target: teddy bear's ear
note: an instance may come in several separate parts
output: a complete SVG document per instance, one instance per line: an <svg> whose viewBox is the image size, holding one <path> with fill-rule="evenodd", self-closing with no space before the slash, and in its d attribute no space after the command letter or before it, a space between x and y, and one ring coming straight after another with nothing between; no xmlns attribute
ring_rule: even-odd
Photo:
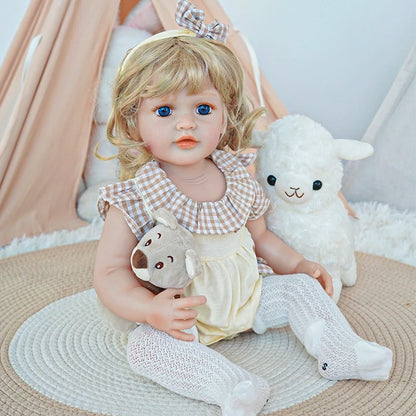
<svg viewBox="0 0 416 416"><path fill-rule="evenodd" d="M249 147L255 148L259 148L263 146L267 137L268 133L268 131L257 130L253 130L252 136L250 142Z"/></svg>
<svg viewBox="0 0 416 416"><path fill-rule="evenodd" d="M198 276L202 273L202 268L199 256L198 255L193 249L188 249L185 253L185 261L187 273L190 279L193 279Z"/></svg>
<svg viewBox="0 0 416 416"><path fill-rule="evenodd" d="M338 158L346 160L360 160L368 157L372 155L374 151L374 149L372 145L368 143L362 142L358 140L339 139L335 139L334 144Z"/></svg>
<svg viewBox="0 0 416 416"><path fill-rule="evenodd" d="M163 208L159 209L154 215L154 219L156 222L168 227L173 230L177 229L178 223L176 217L167 210Z"/></svg>

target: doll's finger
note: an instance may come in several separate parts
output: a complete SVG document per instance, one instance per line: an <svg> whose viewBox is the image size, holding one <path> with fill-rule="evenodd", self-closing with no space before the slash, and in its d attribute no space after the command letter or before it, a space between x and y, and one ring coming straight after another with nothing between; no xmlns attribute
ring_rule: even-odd
<svg viewBox="0 0 416 416"><path fill-rule="evenodd" d="M175 319L180 319L185 320L190 319L194 319L197 317L198 313L196 310L192 309L180 309L182 310L177 310L175 313Z"/></svg>
<svg viewBox="0 0 416 416"><path fill-rule="evenodd" d="M325 291L326 291L326 286L325 282L322 278L318 278L317 280Z"/></svg>
<svg viewBox="0 0 416 416"><path fill-rule="evenodd" d="M196 325L196 321L197 322L195 318L190 318L192 319L182 320L184 319L175 320L173 325L175 330L182 330L189 329L195 325Z"/></svg>
<svg viewBox="0 0 416 416"><path fill-rule="evenodd" d="M315 269L312 273L312 277L317 278L319 278L321 275L321 273L319 269Z"/></svg>
<svg viewBox="0 0 416 416"><path fill-rule="evenodd" d="M170 299L175 298L175 296L180 296L184 294L184 290L183 288L177 289L173 288L169 288L160 293L158 296L161 296L165 298Z"/></svg>
<svg viewBox="0 0 416 416"><path fill-rule="evenodd" d="M330 275L328 274L326 274L324 275L317 279L319 280L321 284L324 289L329 296L332 297L333 293L333 288L332 279Z"/></svg>
<svg viewBox="0 0 416 416"><path fill-rule="evenodd" d="M169 334L170 335L175 338L183 341L187 341L191 342L195 339L194 335L178 330L172 330L168 332Z"/></svg>
<svg viewBox="0 0 416 416"><path fill-rule="evenodd" d="M176 303L177 307L183 309L190 308L201 305L206 303L207 300L205 296L199 295L201 296L198 296L184 297L176 300Z"/></svg>

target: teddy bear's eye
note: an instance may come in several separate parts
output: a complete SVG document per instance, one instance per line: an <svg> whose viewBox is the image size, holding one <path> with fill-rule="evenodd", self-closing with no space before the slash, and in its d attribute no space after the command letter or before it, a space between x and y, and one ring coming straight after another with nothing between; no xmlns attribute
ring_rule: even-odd
<svg viewBox="0 0 416 416"><path fill-rule="evenodd" d="M277 178L276 180L276 177L274 175L270 175L267 177L267 181L269 185L274 186L275 186Z"/></svg>
<svg viewBox="0 0 416 416"><path fill-rule="evenodd" d="M322 183L320 180L317 180L313 182L313 190L319 190L321 189L323 184Z"/></svg>
<svg viewBox="0 0 416 416"><path fill-rule="evenodd" d="M146 241L145 246L149 246L152 242L152 240L150 239Z"/></svg>
<svg viewBox="0 0 416 416"><path fill-rule="evenodd" d="M164 263L162 262L158 262L157 264L156 262L155 268L158 269L162 269L164 267Z"/></svg>

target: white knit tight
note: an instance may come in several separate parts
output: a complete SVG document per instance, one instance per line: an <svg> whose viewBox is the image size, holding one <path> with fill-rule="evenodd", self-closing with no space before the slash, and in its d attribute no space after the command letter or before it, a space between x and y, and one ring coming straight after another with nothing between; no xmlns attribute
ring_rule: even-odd
<svg viewBox="0 0 416 416"><path fill-rule="evenodd" d="M285 276L270 276L263 279L263 284L261 300L253 325L253 330L257 333L264 333L268 328L279 327L290 324L292 330L311 355L318 359L318 366L320 374L324 377L332 380L351 379L376 380L384 380L388 378L392 363L392 353L389 349L372 342L366 341L356 335L335 303L330 299L316 280L306 275L297 274Z"/></svg>
<svg viewBox="0 0 416 416"><path fill-rule="evenodd" d="M134 371L181 395L221 406L223 416L255 416L263 407L269 396L270 389L268 383L261 378L242 369L211 348L197 342L180 341L146 324L142 324L130 334L127 348L129 363Z"/></svg>
<svg viewBox="0 0 416 416"><path fill-rule="evenodd" d="M290 324L291 328L310 354L318 359L319 370L322 376L335 380L353 378L369 380L381 380L387 378L391 369L392 355L390 350L377 344L365 341L356 335L336 305L326 294L317 281L306 275L291 275L287 276L271 276L263 279L262 296L252 329L257 333L263 333L269 328ZM242 369L212 349L199 343L180 341L143 323L130 334L127 350L129 363L134 371L181 395L220 406L224 416L255 416L263 407L269 395L269 386L265 380Z"/></svg>

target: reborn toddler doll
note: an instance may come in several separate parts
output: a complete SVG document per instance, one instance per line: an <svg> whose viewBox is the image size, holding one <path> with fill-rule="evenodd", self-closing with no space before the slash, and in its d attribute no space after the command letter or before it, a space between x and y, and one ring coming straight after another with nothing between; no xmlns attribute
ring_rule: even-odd
<svg viewBox="0 0 416 416"><path fill-rule="evenodd" d="M244 93L244 74L236 56L224 43L229 28L217 22L205 26L203 13L184 0L179 0L177 10L177 22L187 30L161 32L129 51L120 66L115 82L112 113L109 119L107 131L110 141L118 147L122 181L101 189L98 209L105 221L97 253L94 282L98 296L105 305L121 317L140 324L129 334L127 357L132 370L181 395L220 406L223 415L254 415L259 413L270 395L268 381L236 365L207 345L250 329L260 334L269 328L289 325L311 355L316 356L319 372L328 379L386 380L390 373L392 354L389 349L357 336L329 295L333 293L331 277L321 265L307 260L266 229L264 218L269 203L260 185L245 169L254 159L239 152L247 147L255 123L264 109L251 109ZM156 295L139 284L130 266L130 255L137 242L152 226L152 214L162 207L168 209L195 238L203 272L184 289L168 289ZM261 275L258 269L257 256L265 259L270 267ZM193 342L194 336L184 331L195 325L198 331L199 342Z"/></svg>

